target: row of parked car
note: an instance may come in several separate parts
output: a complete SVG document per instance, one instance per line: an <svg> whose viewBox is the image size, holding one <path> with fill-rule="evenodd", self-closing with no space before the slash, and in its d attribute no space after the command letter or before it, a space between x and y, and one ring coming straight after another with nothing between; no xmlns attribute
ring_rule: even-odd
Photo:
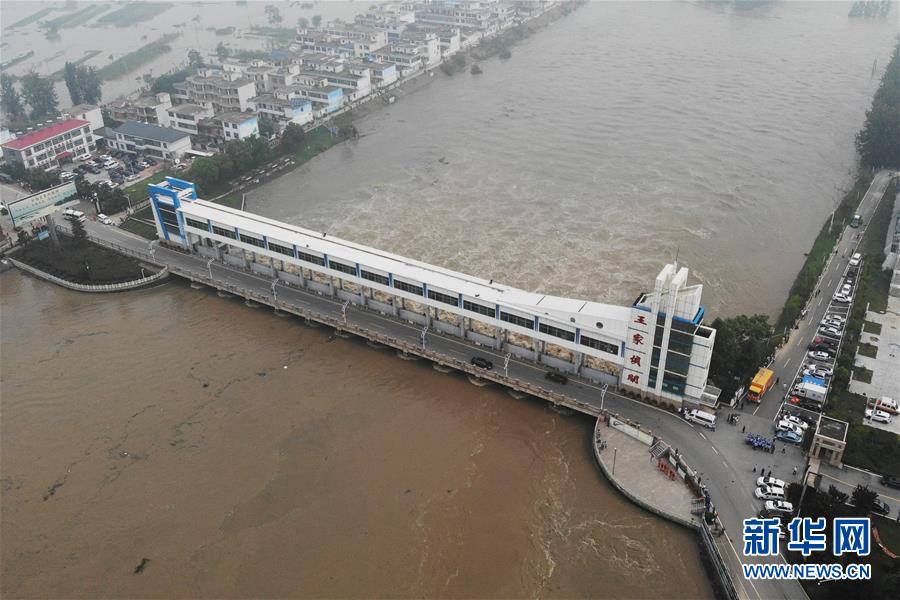
<svg viewBox="0 0 900 600"><path fill-rule="evenodd" d="M98 175L105 169L109 176L109 180L116 185L120 185L126 181L131 181L137 179L140 172L158 163L155 159L148 157L141 159L134 155L117 150L113 150L108 154L102 154L90 158L70 171L62 171L59 178L63 181L68 181L82 177L87 173Z"/></svg>

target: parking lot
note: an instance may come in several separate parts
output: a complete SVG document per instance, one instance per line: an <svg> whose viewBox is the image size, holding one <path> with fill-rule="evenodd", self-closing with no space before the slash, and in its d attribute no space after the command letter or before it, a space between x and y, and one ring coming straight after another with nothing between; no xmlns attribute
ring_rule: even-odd
<svg viewBox="0 0 900 600"><path fill-rule="evenodd" d="M94 184L107 182L110 187L115 187L132 184L152 174L159 163L155 158L140 158L118 150L112 150L105 154L97 154L84 161L78 161L70 168L59 171L62 182L82 177L87 181Z"/></svg>

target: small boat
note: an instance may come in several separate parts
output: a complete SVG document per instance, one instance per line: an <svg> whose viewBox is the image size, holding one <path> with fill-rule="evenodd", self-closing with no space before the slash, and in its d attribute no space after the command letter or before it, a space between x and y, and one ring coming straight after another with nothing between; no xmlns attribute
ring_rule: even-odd
<svg viewBox="0 0 900 600"><path fill-rule="evenodd" d="M396 96L393 95L386 97L382 100L385 105L389 105L393 104L396 100Z"/></svg>

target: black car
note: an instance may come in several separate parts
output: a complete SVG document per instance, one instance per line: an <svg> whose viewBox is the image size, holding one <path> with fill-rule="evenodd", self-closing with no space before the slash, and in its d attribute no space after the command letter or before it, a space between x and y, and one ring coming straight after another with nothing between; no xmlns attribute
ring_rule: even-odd
<svg viewBox="0 0 900 600"><path fill-rule="evenodd" d="M890 476L886 475L882 476L880 481L882 485L896 489L900 489L900 476Z"/></svg>
<svg viewBox="0 0 900 600"><path fill-rule="evenodd" d="M470 360L470 364L483 369L489 370L493 368L493 363L485 358L479 357L474 357Z"/></svg>
<svg viewBox="0 0 900 600"><path fill-rule="evenodd" d="M151 166L155 166L157 164L155 160L151 158L148 157L144 159L144 163L145 162Z"/></svg>
<svg viewBox="0 0 900 600"><path fill-rule="evenodd" d="M560 373L553 371L549 371L545 374L545 378L551 381L556 383L565 384L568 382L568 378L564 375Z"/></svg>

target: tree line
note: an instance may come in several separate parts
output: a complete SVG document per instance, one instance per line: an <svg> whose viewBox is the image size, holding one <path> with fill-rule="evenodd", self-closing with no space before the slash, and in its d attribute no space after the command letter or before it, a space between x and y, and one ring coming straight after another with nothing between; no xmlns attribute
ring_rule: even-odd
<svg viewBox="0 0 900 600"><path fill-rule="evenodd" d="M867 111L864 125L856 138L856 146L862 166L873 169L884 168L900 169L900 39L895 46L889 63L881 80L881 84L874 96L871 108Z"/></svg>
<svg viewBox="0 0 900 600"><path fill-rule="evenodd" d="M59 99L51 78L40 76L33 70L21 78L19 89L14 78L4 73L0 75L0 108L9 123L15 124L27 121L36 122L56 117L59 113ZM102 99L102 87L101 82L94 68L65 62L64 77L72 105L86 104L96 104Z"/></svg>

